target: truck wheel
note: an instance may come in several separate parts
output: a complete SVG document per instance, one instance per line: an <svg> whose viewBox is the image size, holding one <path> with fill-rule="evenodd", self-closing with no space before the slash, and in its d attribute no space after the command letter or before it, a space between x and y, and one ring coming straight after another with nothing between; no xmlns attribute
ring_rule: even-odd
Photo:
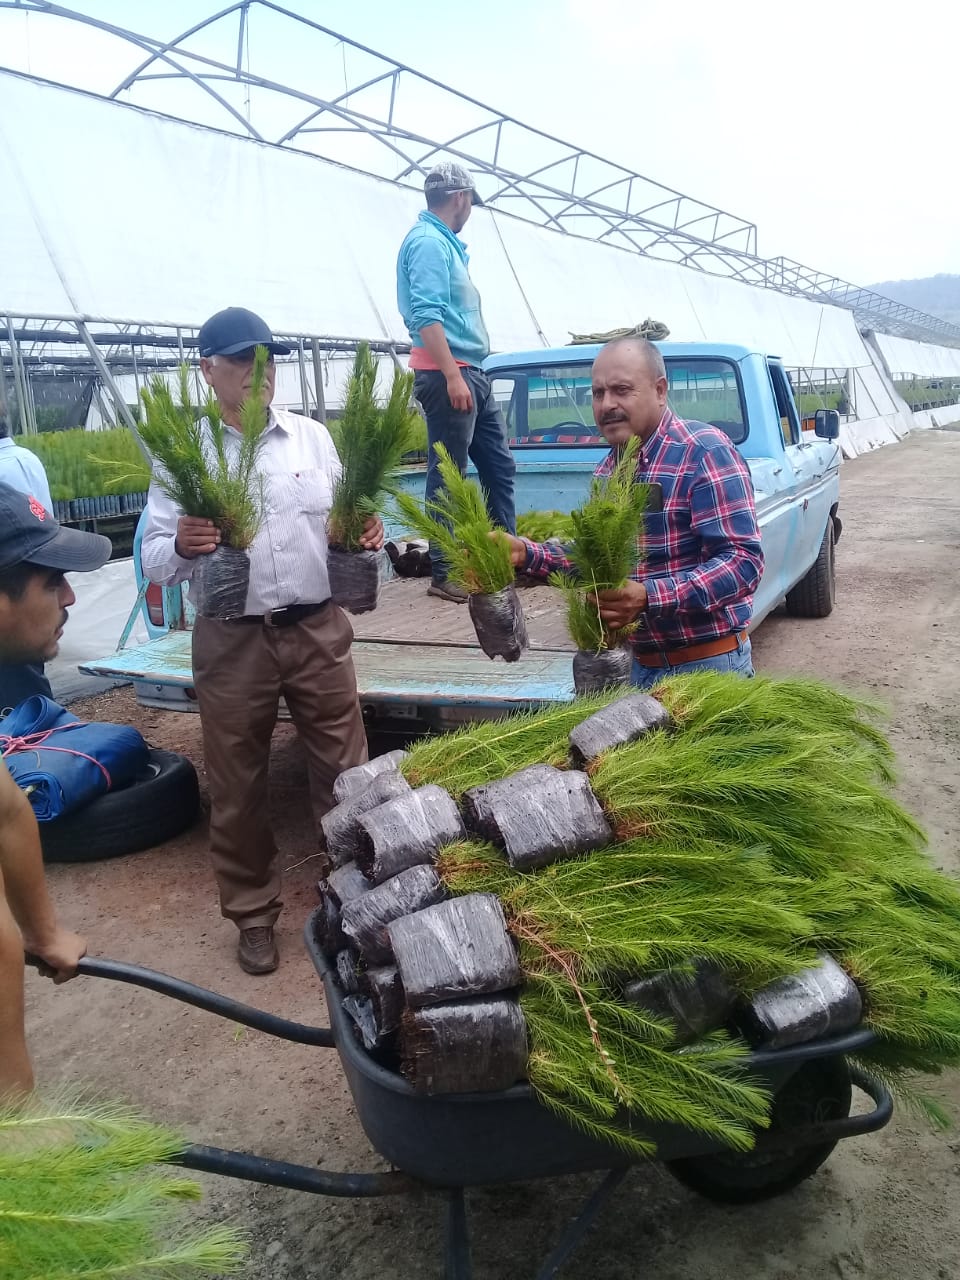
<svg viewBox="0 0 960 1280"><path fill-rule="evenodd" d="M154 847L178 835L196 821L200 810L198 778L192 763L183 755L151 748L145 770L129 785L101 796L82 809L53 821L38 823L44 862L78 862L108 859Z"/></svg>
<svg viewBox="0 0 960 1280"><path fill-rule="evenodd" d="M796 617L819 618L827 617L833 610L836 597L835 552L835 531L833 518L829 517L816 562L801 581L786 594L786 605L788 613Z"/></svg>
<svg viewBox="0 0 960 1280"><path fill-rule="evenodd" d="M789 1191L814 1174L829 1157L837 1143L830 1141L768 1154L757 1152L741 1154L733 1152L665 1161L668 1171L688 1188L717 1203L746 1204L767 1200ZM845 1059L836 1057L809 1060L790 1078L774 1098L769 1132L800 1130L809 1125L847 1118L852 1102L851 1078Z"/></svg>

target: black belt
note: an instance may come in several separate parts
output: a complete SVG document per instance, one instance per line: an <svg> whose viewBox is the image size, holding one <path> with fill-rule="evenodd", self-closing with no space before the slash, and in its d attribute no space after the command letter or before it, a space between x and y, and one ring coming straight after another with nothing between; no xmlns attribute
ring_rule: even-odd
<svg viewBox="0 0 960 1280"><path fill-rule="evenodd" d="M261 615L246 615L228 620L233 623L257 624L269 627L284 627L296 624L328 607L330 600L319 603L305 604L295 604L271 610Z"/></svg>

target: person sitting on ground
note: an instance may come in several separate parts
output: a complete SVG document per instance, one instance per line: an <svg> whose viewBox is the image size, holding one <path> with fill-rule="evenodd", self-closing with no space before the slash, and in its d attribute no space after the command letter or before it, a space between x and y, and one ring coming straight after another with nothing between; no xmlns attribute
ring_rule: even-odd
<svg viewBox="0 0 960 1280"><path fill-rule="evenodd" d="M83 938L61 926L46 888L38 828L29 801L0 760L0 1096L30 1091L34 1084L24 1028L24 950L39 959L43 971L58 983L72 977L86 948ZM0 663L41 662L54 657L75 596L64 575L68 571L94 571L109 559L112 544L103 536L60 527L39 500L0 482Z"/></svg>
<svg viewBox="0 0 960 1280"><path fill-rule="evenodd" d="M53 512L53 506L47 476L40 458L30 450L17 444L13 438L5 405L0 397L0 481L39 501L48 512ZM52 697L52 689L41 662L19 664L5 663L0 666L0 716L7 709L11 709L27 698L36 694Z"/></svg>

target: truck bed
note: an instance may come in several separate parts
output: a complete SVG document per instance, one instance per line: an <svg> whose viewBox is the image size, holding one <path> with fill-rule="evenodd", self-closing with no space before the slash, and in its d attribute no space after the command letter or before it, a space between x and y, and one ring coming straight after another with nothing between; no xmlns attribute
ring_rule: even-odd
<svg viewBox="0 0 960 1280"><path fill-rule="evenodd" d="M427 595L427 579L397 579L385 585L376 611L352 619L356 637L353 650L361 701L368 717L400 719L440 726L573 698L572 644L566 632L561 602L555 590L545 586L521 589L531 649L514 665L490 660L479 650L466 606L458 606ZM84 665L81 670L96 675L132 680L140 702L169 709L194 710L190 631L173 631L148 643Z"/></svg>

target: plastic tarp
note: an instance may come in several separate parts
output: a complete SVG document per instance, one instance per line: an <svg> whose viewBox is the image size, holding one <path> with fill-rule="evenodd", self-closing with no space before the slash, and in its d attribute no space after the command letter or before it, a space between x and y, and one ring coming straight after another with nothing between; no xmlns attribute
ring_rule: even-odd
<svg viewBox="0 0 960 1280"><path fill-rule="evenodd" d="M87 805L98 796L131 783L148 763L148 747L138 731L129 726L81 721L58 704L38 694L25 700L0 722L0 752L9 771L20 788L26 791L38 821L51 821Z"/></svg>
<svg viewBox="0 0 960 1280"><path fill-rule="evenodd" d="M193 328L222 306L242 303L263 314L276 332L406 341L395 299L395 261L400 242L422 207L420 193L301 153L215 132L112 101L0 72L0 243L5 245L0 314L80 315ZM495 351L567 344L570 331L604 330L653 316L669 325L672 339L742 343L781 356L789 366L850 368L871 364L850 312L681 267L479 209L464 233ZM122 178L110 199L63 199L64 191L86 192L98 144L101 161Z"/></svg>
<svg viewBox="0 0 960 1280"><path fill-rule="evenodd" d="M960 349L922 343L909 339L878 333L874 337L893 377L916 375L927 378L943 377L948 378L960 378Z"/></svg>

